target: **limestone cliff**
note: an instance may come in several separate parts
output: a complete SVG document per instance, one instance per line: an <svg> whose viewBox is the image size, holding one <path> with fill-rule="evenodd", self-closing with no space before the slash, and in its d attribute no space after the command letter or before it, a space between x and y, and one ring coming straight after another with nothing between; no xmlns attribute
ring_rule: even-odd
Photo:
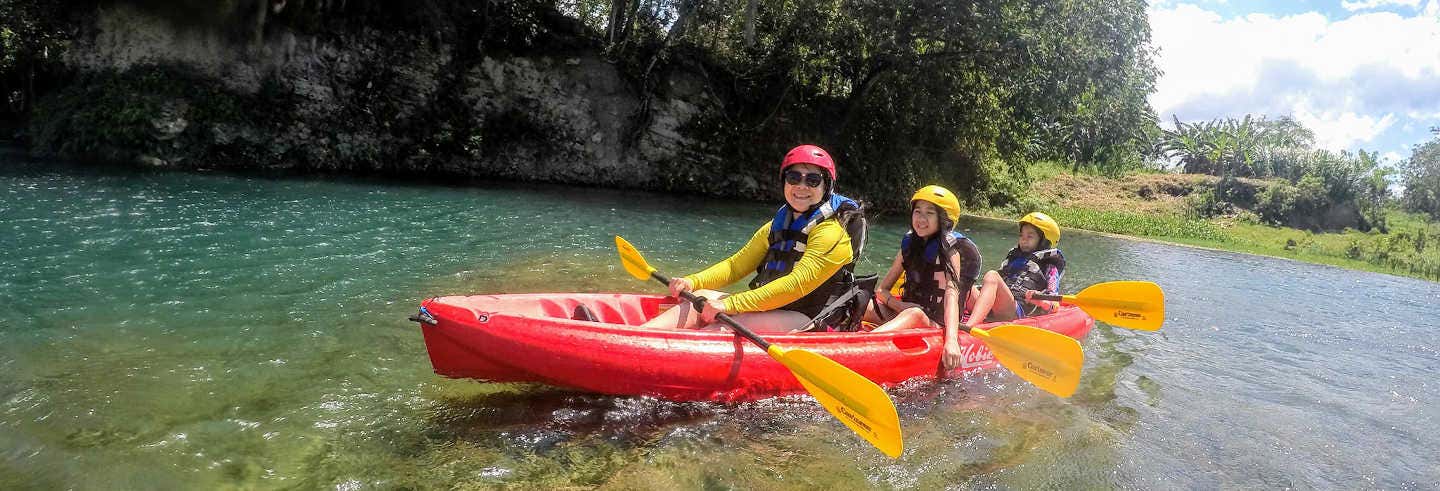
<svg viewBox="0 0 1440 491"><path fill-rule="evenodd" d="M248 168L482 177L694 191L750 197L770 196L769 165L742 165L720 156L712 127L724 105L693 70L662 61L637 81L598 47L571 40L555 30L516 42L494 34L494 26L475 25L473 18L431 18L418 25L379 27L344 2L290 2L233 0L204 8L205 16L169 11L139 2L112 2L95 8L94 20L73 43L64 59L77 72L74 82L42 101L30 126L35 151L75 158L181 168ZM349 22L315 20L344 14ZM544 49L526 49L545 42Z"/></svg>

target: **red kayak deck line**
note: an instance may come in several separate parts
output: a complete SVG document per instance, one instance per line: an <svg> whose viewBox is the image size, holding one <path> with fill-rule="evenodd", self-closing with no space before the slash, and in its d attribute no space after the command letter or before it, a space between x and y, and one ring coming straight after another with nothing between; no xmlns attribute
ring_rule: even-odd
<svg viewBox="0 0 1440 491"><path fill-rule="evenodd" d="M703 400L740 401L806 392L790 371L753 344L730 331L670 330L635 327L677 303L674 298L652 295L618 294L510 294L436 297L420 304L438 323L420 325L435 373L445 376L503 382L535 382L607 394L648 396L677 401ZM839 333L761 334L770 342L788 349L806 349L825 356L886 387L917 377L936 377L943 350L943 334L939 329L925 328L878 333ZM1039 327L1080 339L1092 329L1094 320L1076 307L1064 307L1054 313L1013 322ZM966 359L950 376L999 366L987 348L973 337L962 333L960 341ZM570 320L577 305L583 304L596 315L598 322Z"/></svg>

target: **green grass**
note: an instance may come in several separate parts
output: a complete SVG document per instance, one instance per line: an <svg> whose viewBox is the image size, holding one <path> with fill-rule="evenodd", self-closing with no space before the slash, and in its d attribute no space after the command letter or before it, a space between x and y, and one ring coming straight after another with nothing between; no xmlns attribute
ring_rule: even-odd
<svg viewBox="0 0 1440 491"><path fill-rule="evenodd" d="M1128 212L1069 207L1049 206L1045 208L1063 227L1153 239L1194 246L1291 259L1352 269L1440 281L1440 224L1426 220L1424 216L1392 210L1386 212L1389 233L1363 232L1348 229L1337 233L1314 233L1303 230L1233 221L1209 220L1176 215L1154 216ZM999 215L1012 219L1019 218L1016 212L995 210Z"/></svg>
<svg viewBox="0 0 1440 491"><path fill-rule="evenodd" d="M1440 280L1440 224L1426 221L1423 216L1388 209L1386 216L1389 233L1363 232L1348 229L1339 233L1311 233L1307 231L1250 224L1239 224L1226 232L1233 238L1233 243L1251 252L1349 268L1436 280Z"/></svg>
<svg viewBox="0 0 1440 491"><path fill-rule="evenodd" d="M1027 166L1025 170L1027 175L1034 182L1044 181L1063 173L1071 173L1071 167L1063 163L1050 161L1043 161L1039 162L1035 162Z"/></svg>
<svg viewBox="0 0 1440 491"><path fill-rule="evenodd" d="M1081 208L1061 208L1048 213L1065 227L1117 234L1169 239L1185 239L1219 243L1231 242L1231 237L1218 226L1208 221L1177 216L1153 216L1127 212L1094 210Z"/></svg>
<svg viewBox="0 0 1440 491"><path fill-rule="evenodd" d="M1077 179L1061 176L1072 172L1070 166L1054 162L1034 162L1026 168L1032 192L1021 193L1017 201L1003 207L974 210L978 215L1015 220L1029 211L1042 210L1054 217L1062 227L1151 239L1186 245L1291 259L1312 263L1440 281L1440 223L1424 215L1403 212L1393 208L1385 210L1386 232L1346 230L1338 232L1314 233L1304 230L1258 224L1252 212L1224 218L1199 218L1188 198L1183 203L1165 202L1166 197L1143 197L1123 190L1138 186L1133 175L1152 173L1133 171L1121 177L1108 177L1083 169ZM1202 193L1209 185L1189 179L1176 179Z"/></svg>

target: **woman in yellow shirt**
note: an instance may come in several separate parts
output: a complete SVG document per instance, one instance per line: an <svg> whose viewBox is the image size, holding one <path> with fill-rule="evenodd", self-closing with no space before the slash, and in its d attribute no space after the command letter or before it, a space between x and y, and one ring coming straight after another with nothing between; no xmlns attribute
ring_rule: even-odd
<svg viewBox="0 0 1440 491"><path fill-rule="evenodd" d="M833 192L837 175L834 161L826 150L814 145L802 145L788 151L780 167L785 202L772 219L763 224L740 250L727 259L692 275L674 278L669 285L671 295L678 297L681 291L693 291L707 300L698 315L685 305L670 310L647 322L645 326L661 328L683 328L711 325L719 312L725 312L755 332L787 332L804 326L834 297L845 291L853 268L853 254L850 236L837 218L840 213L859 209L859 203ZM747 291L731 295L713 290L733 283L752 273L757 274Z"/></svg>

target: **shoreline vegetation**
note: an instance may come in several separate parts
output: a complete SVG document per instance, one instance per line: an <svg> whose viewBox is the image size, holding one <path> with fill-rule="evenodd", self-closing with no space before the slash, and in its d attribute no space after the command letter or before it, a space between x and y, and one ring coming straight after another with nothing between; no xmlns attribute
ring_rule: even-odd
<svg viewBox="0 0 1440 491"><path fill-rule="evenodd" d="M1203 196L1212 190L1220 178L1207 175L1134 172L1118 177L1076 174L1060 165L1040 164L1034 167L1033 179L1021 205L967 210L971 216L985 219L1014 221L1028 211L1039 210L1051 214L1066 228L1177 245L1264 256L1440 282L1440 225L1421 215L1390 206L1383 210L1387 232L1372 228L1367 233L1351 229L1316 232L1261 223L1254 214L1243 210L1221 216L1202 218L1197 208L1204 205Z"/></svg>

